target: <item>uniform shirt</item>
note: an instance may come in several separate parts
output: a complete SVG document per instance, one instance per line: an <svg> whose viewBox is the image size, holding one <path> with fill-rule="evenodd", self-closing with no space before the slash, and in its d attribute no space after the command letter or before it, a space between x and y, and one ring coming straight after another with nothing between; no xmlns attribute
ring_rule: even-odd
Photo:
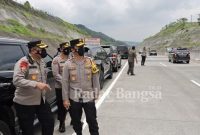
<svg viewBox="0 0 200 135"><path fill-rule="evenodd" d="M94 98L98 97L100 88L99 79L99 73L92 73L92 61L90 58L86 57L85 57L83 61L79 62L75 61L74 58L73 58L69 60L65 63L63 71L62 88L62 92L63 100L68 100L70 99L76 102L79 102L81 98L82 100L82 102L88 102L94 100Z"/></svg>
<svg viewBox="0 0 200 135"><path fill-rule="evenodd" d="M141 56L146 56L146 50L143 50Z"/></svg>
<svg viewBox="0 0 200 135"><path fill-rule="evenodd" d="M128 62L134 62L134 60L136 57L136 51L131 49L130 49L128 53Z"/></svg>
<svg viewBox="0 0 200 135"><path fill-rule="evenodd" d="M45 96L45 91L42 92L41 90L37 89L36 90L36 86L37 82L41 82L46 83L46 79L47 75L45 69L45 64L43 60L42 59L39 63L35 62L32 64L28 61L27 57L23 57L16 63L14 68L13 83L14 84L16 88L15 95L13 101L19 104L24 105L40 105L42 96Z"/></svg>
<svg viewBox="0 0 200 135"><path fill-rule="evenodd" d="M68 59L62 59L60 55L59 55L55 57L52 62L52 67L53 75L56 81L55 82L55 88L62 88L62 83L61 85L62 81L62 74L64 65L67 60Z"/></svg>

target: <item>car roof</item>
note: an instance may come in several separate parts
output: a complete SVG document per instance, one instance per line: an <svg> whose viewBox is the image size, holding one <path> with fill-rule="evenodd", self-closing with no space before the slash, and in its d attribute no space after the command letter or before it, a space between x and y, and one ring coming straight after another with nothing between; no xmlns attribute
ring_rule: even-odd
<svg viewBox="0 0 200 135"><path fill-rule="evenodd" d="M114 45L100 45L103 47L112 47Z"/></svg>
<svg viewBox="0 0 200 135"><path fill-rule="evenodd" d="M83 47L92 48L99 48L100 47L101 49L101 46L99 45L87 44Z"/></svg>
<svg viewBox="0 0 200 135"><path fill-rule="evenodd" d="M21 39L14 38L2 37L0 35L0 44L27 44L28 42L28 41Z"/></svg>

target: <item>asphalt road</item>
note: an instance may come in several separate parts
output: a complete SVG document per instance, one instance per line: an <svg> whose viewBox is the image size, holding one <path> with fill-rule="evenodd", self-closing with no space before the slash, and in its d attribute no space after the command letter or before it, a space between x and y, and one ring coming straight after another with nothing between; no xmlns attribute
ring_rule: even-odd
<svg viewBox="0 0 200 135"><path fill-rule="evenodd" d="M115 73L112 80L106 80L105 86L101 92L101 98L97 101L98 115L98 119L100 131L100 135L200 135L200 67L200 63L193 61L189 64L180 63L176 64L169 63L167 57L163 56L157 56L153 57L148 57L145 66L142 66L138 63L135 68L135 76L127 75L127 67L126 61L123 61L123 66L118 73ZM66 122L67 130L63 135L72 135L74 130L69 125L70 119L68 114ZM84 124L84 128L83 135L89 135L88 126ZM56 121L55 131L55 135L62 135L58 131L58 124ZM83 120L84 122L84 115Z"/></svg>

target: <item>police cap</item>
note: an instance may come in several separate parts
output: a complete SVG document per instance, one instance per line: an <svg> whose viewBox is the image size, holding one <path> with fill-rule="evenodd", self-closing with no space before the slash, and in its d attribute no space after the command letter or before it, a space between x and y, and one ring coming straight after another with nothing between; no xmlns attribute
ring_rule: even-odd
<svg viewBox="0 0 200 135"><path fill-rule="evenodd" d="M80 47L85 45L85 43L83 39L81 38L79 39L74 39L70 41L70 44L73 49L75 46Z"/></svg>
<svg viewBox="0 0 200 135"><path fill-rule="evenodd" d="M28 44L28 48L30 49L34 47L38 47L42 49L45 48L47 48L49 46L47 45L43 42L41 41L43 40L33 40L35 41L30 41Z"/></svg>
<svg viewBox="0 0 200 135"><path fill-rule="evenodd" d="M70 46L69 42L65 42L63 43L62 43L59 45L61 49L62 48L66 48L70 47Z"/></svg>

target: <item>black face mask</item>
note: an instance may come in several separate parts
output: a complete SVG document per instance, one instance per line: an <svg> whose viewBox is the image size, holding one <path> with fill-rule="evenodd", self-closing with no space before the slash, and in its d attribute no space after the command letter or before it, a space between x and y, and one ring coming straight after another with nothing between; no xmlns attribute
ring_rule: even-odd
<svg viewBox="0 0 200 135"><path fill-rule="evenodd" d="M77 51L80 56L84 56L84 47L80 47L80 49L79 47Z"/></svg>
<svg viewBox="0 0 200 135"><path fill-rule="evenodd" d="M46 49L42 49L40 54L40 51L37 52L37 54L38 54L42 57L40 58L45 58L47 55Z"/></svg>
<svg viewBox="0 0 200 135"><path fill-rule="evenodd" d="M71 49L67 48L63 50L63 52L65 55L69 55L70 54L70 50Z"/></svg>

